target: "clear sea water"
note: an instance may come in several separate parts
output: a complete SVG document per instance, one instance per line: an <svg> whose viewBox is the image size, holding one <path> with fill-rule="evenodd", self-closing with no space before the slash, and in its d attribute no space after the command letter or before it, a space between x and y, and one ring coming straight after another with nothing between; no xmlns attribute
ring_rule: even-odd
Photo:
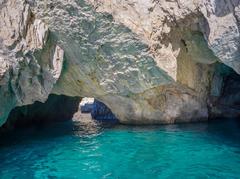
<svg viewBox="0 0 240 179"><path fill-rule="evenodd" d="M37 178L80 178L84 179L105 178L136 179L147 178L145 179L166 178L204 178L240 178L240 126L239 122L233 121L218 121L211 123L205 123L163 126L151 126L146 127L124 126L119 125L110 127L98 127L94 129L89 129L76 122L69 122L57 123L35 128L20 130L0 137L0 179L20 178L24 179Z"/></svg>

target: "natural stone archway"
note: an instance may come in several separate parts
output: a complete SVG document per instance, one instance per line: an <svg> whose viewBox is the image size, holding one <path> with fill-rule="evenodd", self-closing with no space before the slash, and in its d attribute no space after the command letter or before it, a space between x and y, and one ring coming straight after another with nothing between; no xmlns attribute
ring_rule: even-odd
<svg viewBox="0 0 240 179"><path fill-rule="evenodd" d="M0 128L0 132L10 131L15 129L20 128L35 126L42 126L46 125L50 123L57 122L69 121L70 119L74 124L74 122L81 123L81 125L91 126L91 125L95 126L101 123L108 124L114 124L118 123L118 120L108 107L103 103L95 99L87 99L79 97L70 97L62 95L56 95L50 94L46 102L42 103L40 102L36 102L33 104L14 108L10 113L5 124Z"/></svg>
<svg viewBox="0 0 240 179"><path fill-rule="evenodd" d="M69 96L91 96L105 103L113 112L122 123L141 124L162 124L203 120L208 119L208 102L215 71L215 65L217 61L226 65L239 72L238 50L239 46L239 23L238 19L239 3L199 0L193 2L187 1L156 1L148 0L142 1L130 0L110 1L74 0L65 0L39 1L7 0L0 3L0 33L0 98L0 126L4 123L10 111L16 106L21 106L33 103L37 101L45 102L49 94L63 94ZM218 13L222 10L226 13Z"/></svg>

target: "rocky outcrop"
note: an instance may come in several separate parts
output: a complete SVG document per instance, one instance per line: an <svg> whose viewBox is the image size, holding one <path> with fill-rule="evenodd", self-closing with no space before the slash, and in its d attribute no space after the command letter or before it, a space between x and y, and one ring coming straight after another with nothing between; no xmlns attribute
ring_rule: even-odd
<svg viewBox="0 0 240 179"><path fill-rule="evenodd" d="M216 69L218 63L223 63L240 73L239 62L239 1L199 0L195 1L179 0L168 1L164 0L107 0L63 0L39 1L7 0L0 2L0 23L1 27L0 32L0 124L4 123L9 113L14 107L33 103L35 101L45 101L50 93L61 94L72 96L91 96L105 103L122 123L147 124L184 122L206 120L209 115L209 102L213 91L219 91L221 87L216 81Z"/></svg>

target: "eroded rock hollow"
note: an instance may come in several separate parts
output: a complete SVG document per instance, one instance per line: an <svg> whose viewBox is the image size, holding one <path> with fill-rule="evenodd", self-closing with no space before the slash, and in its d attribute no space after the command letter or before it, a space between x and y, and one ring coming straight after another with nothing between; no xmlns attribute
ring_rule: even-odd
<svg viewBox="0 0 240 179"><path fill-rule="evenodd" d="M32 104L36 101L45 102L50 94L61 94L69 96L92 96L107 105L122 123L131 124L164 124L205 120L212 116L217 116L226 109L215 105L218 100L229 99L225 106L238 104L237 99L234 103L228 95L238 96L238 92L231 89L231 80L235 81L234 85L238 87L238 75L240 71L239 31L240 23L240 9L239 0L198 0L194 1L182 0L88 0L2 0L0 4L0 118L0 125L5 123L11 110L17 106ZM226 73L220 66L231 71ZM234 115L239 114L233 110Z"/></svg>

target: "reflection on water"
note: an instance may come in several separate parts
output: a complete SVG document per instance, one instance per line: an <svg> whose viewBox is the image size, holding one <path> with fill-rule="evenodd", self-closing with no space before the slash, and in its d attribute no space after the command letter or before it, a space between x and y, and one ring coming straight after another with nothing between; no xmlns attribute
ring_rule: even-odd
<svg viewBox="0 0 240 179"><path fill-rule="evenodd" d="M98 123L87 124L80 121L74 121L50 124L41 128L35 127L28 129L21 130L1 136L0 141L0 178L104 178L206 178L240 178L240 126L238 120L220 120L209 123L186 124L163 126L144 126L105 125Z"/></svg>

